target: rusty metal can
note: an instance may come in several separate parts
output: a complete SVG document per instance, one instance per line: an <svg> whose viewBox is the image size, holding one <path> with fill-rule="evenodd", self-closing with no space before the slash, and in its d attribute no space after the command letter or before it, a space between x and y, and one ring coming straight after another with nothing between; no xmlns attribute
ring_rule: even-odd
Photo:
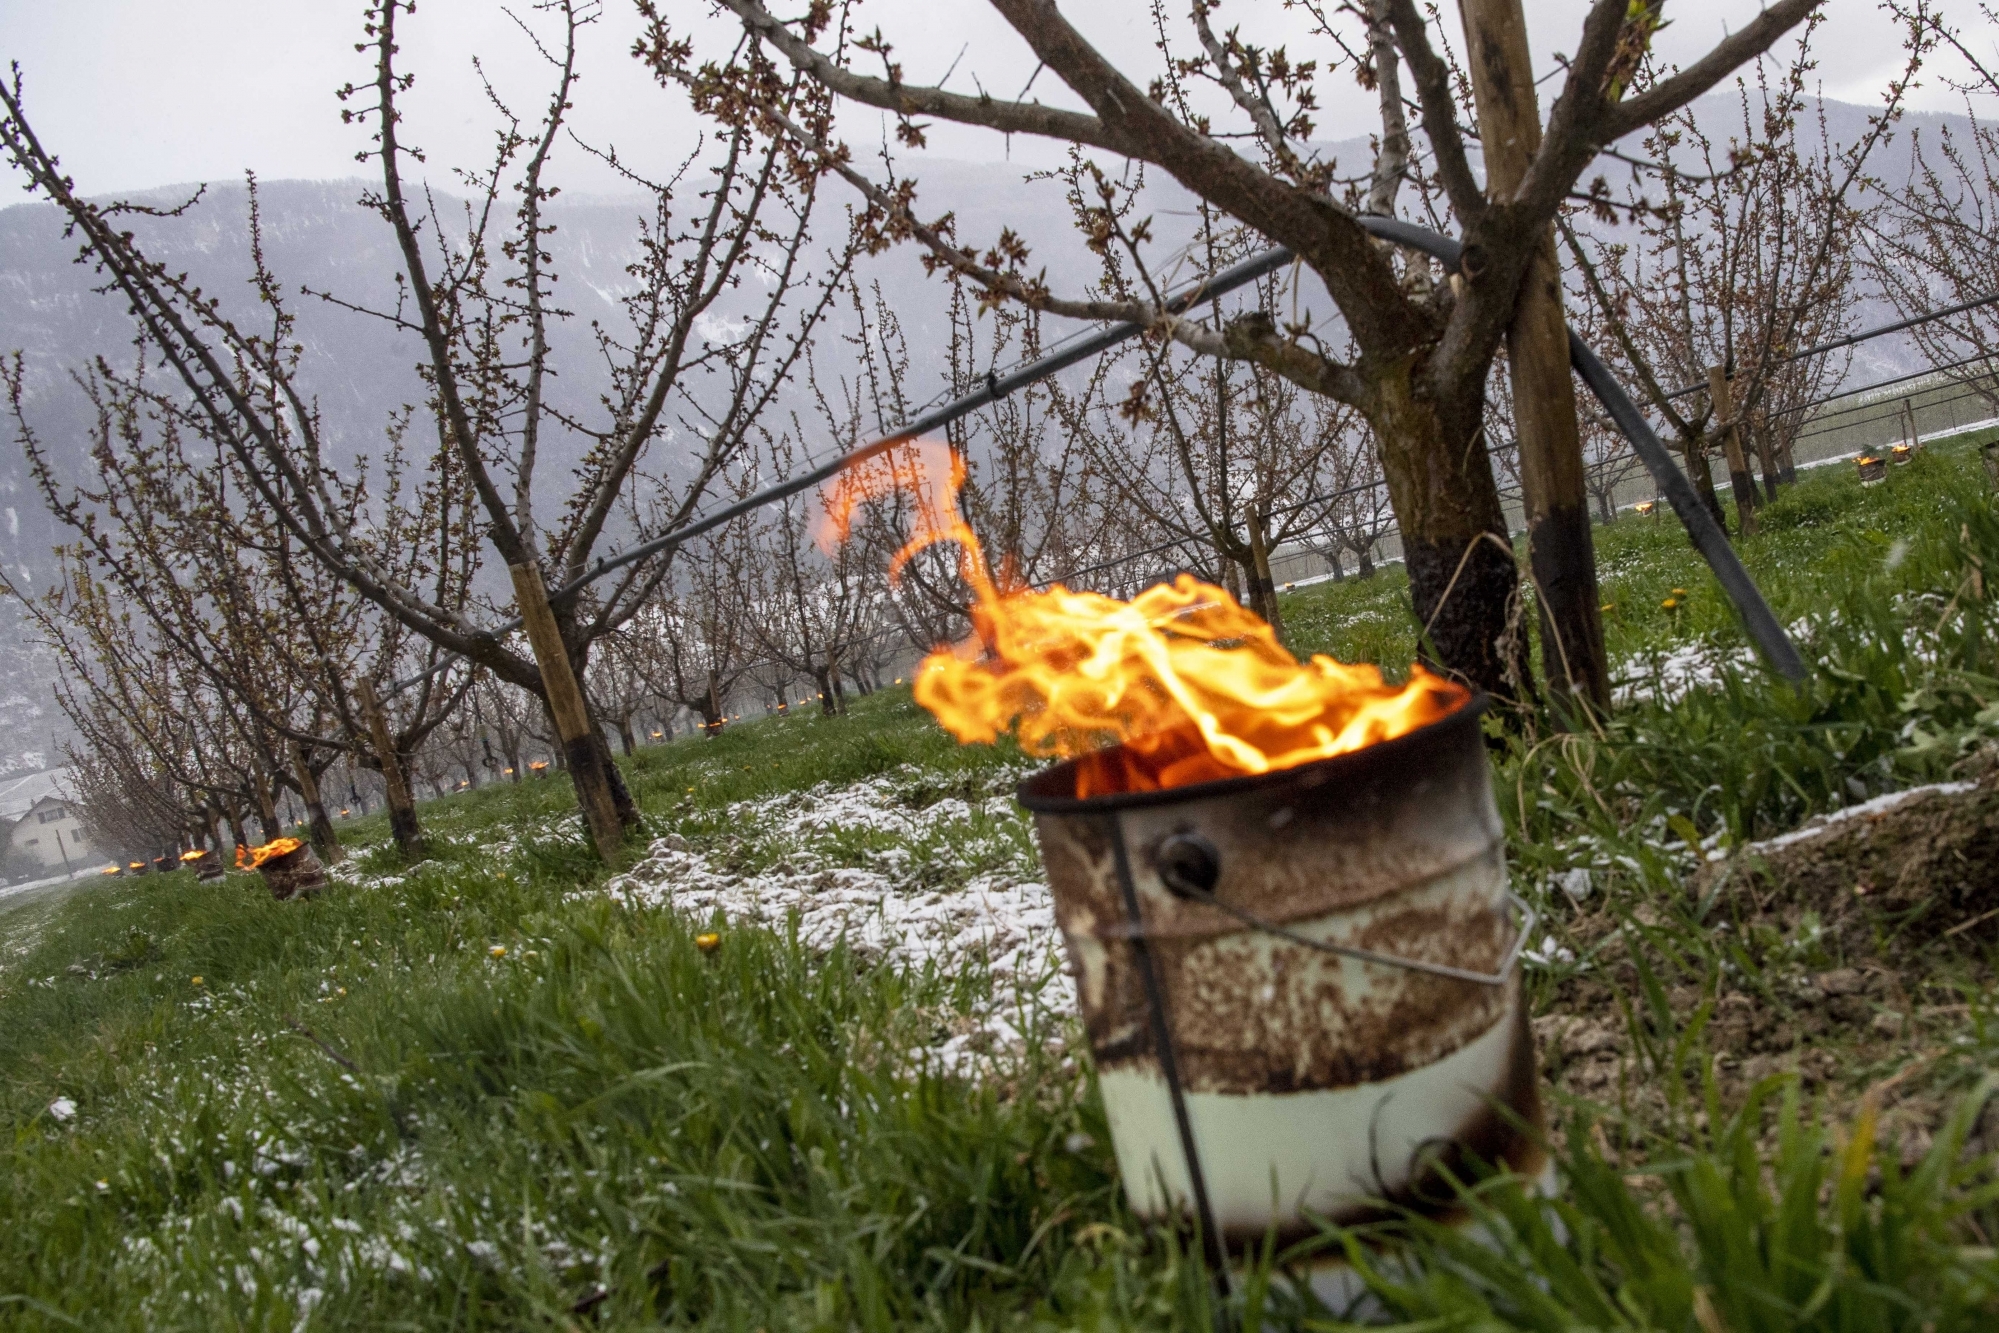
<svg viewBox="0 0 1999 1333"><path fill-rule="evenodd" d="M310 844L301 842L299 846L288 852L265 861L258 868L274 898L281 901L313 894L325 887L328 881L325 869Z"/></svg>
<svg viewBox="0 0 1999 1333"><path fill-rule="evenodd" d="M1447 1179L1481 1163L1534 1177L1544 1168L1536 1059L1516 965L1533 916L1509 888L1476 699L1439 721L1352 753L1283 770L1162 791L1075 798L1075 761L1039 773L1020 787L1020 801L1033 812L1126 1193L1142 1216L1201 1220L1214 1257L1276 1231L1281 1241L1312 1234L1319 1219L1348 1224L1376 1216L1383 1203L1455 1217L1458 1200Z"/></svg>
<svg viewBox="0 0 1999 1333"><path fill-rule="evenodd" d="M210 883L220 881L225 877L225 868L221 857L212 849L198 848L180 857L181 868L193 870L199 883Z"/></svg>

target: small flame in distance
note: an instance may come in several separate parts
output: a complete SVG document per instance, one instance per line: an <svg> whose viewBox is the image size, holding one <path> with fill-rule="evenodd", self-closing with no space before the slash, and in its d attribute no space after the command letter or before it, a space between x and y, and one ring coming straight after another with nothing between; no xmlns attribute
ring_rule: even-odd
<svg viewBox="0 0 1999 1333"><path fill-rule="evenodd" d="M1278 640L1272 628L1220 588L1184 574L1126 601L1056 585L1042 592L1022 586L1007 567L994 573L955 502L966 475L962 460L943 443L919 440L848 469L828 488L817 536L823 550L846 540L857 507L876 500L909 505L913 536L891 561L891 579L921 550L943 541L957 544L961 576L973 593L971 641L928 655L915 674L914 698L962 743L989 743L1011 732L1026 752L1041 757L1080 758L1077 796L1152 790L1277 770L1363 748L1442 718L1468 702L1469 691L1414 665L1406 685L1388 685L1374 665L1347 665L1320 654L1301 664Z"/></svg>

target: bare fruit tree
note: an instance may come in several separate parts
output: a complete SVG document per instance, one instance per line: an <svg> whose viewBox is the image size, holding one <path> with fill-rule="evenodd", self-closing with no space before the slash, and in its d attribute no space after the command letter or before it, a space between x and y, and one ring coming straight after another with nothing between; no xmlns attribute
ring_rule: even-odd
<svg viewBox="0 0 1999 1333"><path fill-rule="evenodd" d="M918 242L933 261L1001 299L1080 319L1136 321L1201 353L1249 362L1356 410L1372 425L1404 541L1418 617L1428 626L1436 657L1452 672L1498 694L1519 694L1525 663L1507 623L1519 580L1490 465L1479 441L1487 372L1555 216L1602 147L1683 107L1802 20L1816 0L1777 0L1681 72L1633 92L1631 80L1661 17L1657 3L1598 0L1588 9L1542 135L1512 189L1488 194L1473 171L1453 74L1416 0L1386 0L1353 17L1347 50L1325 38L1323 62L1221 36L1207 0L1197 3L1154 78L1117 69L1049 0L992 0L995 9L1084 109L951 91L908 79L885 39L861 26L849 6L812 5L800 19L782 19L756 0L723 0L754 46L708 62L647 3L652 29L643 50L661 75L694 88L700 106L728 126L751 124L791 144L814 169L835 171L864 194L880 238ZM798 118L772 100L788 66L839 98L890 113L903 144L921 145L927 119L1073 143L1081 152L1148 163L1269 241L1287 245L1324 285L1344 320L1347 347L1329 346L1317 331L1266 316L1227 323L1170 315L1141 283L1091 297L1049 291L1011 229L975 245L951 218L921 218L912 180L867 178L826 117ZM1439 183L1465 244L1461 271L1453 283L1411 285L1358 221L1361 205L1331 195L1331 167L1310 150L1319 73L1361 65L1380 89L1399 87L1405 70ZM1376 175L1389 208L1408 165L1403 100L1386 92ZM1170 81L1196 82L1228 99L1226 108L1179 110ZM1576 613L1594 627L1593 580Z"/></svg>
<svg viewBox="0 0 1999 1333"><path fill-rule="evenodd" d="M1564 223L1565 239L1587 301L1655 411L1667 422L1689 473L1717 521L1723 518L1710 459L1727 452L1740 526L1750 531L1758 497L1743 436L1761 448L1765 490L1781 476L1798 407L1837 380L1844 367L1839 360L1793 361L1790 354L1842 334L1857 300L1855 245L1864 221L1858 199L1870 158L1889 135L1920 49L1855 143L1833 143L1820 103L1808 89L1815 19L1793 61L1773 80L1759 64L1754 82L1739 83L1737 128L1722 142L1685 111L1654 125L1621 205L1600 192L1596 205L1608 219L1627 209L1637 222L1637 236L1593 238ZM1718 369L1720 392L1709 384Z"/></svg>
<svg viewBox="0 0 1999 1333"><path fill-rule="evenodd" d="M554 31L535 42L549 66L550 96L538 120L525 122L492 96L502 121L499 150L486 170L465 176L471 194L458 209L409 175L422 156L409 140L401 102L413 76L399 65L399 28L414 8L402 0L379 0L365 14L375 80L342 90L346 117L369 124L378 181L362 198L393 236L399 303L377 314L385 335L408 341L428 395L415 419L436 441L428 466L458 471L477 500L479 528L508 571L529 648L485 628L497 615L464 600L444 602L386 572L331 492L339 469L311 409L311 359L298 340L287 290L255 249L252 265L262 332L148 258L120 221L126 206L84 200L24 118L19 77L1 92L0 144L38 192L62 209L77 239L156 347L159 370L181 382L180 428L212 443L308 554L416 634L544 701L553 715L581 807L600 853L610 858L637 818L581 686L592 645L630 619L666 576L671 552L633 564L596 584L579 585L613 537L643 540L693 516L783 387L853 257L845 230L825 255L814 249L815 178L791 172L791 153L740 126L671 181L645 181L607 151L602 155L652 198L624 284L623 327L591 331L610 384L596 404L563 401L551 332L574 317L555 301L551 164L564 138L577 76L577 31L593 17L568 0L549 4ZM807 115L824 97L808 79L765 92L788 113ZM577 457L567 489L549 475L546 458Z"/></svg>
<svg viewBox="0 0 1999 1333"><path fill-rule="evenodd" d="M314 560L235 469L202 456L181 425L179 400L146 375L151 348L141 336L134 370L116 373L103 361L77 382L95 410L87 439L95 477L85 485L68 484L25 410L20 357L0 369L30 474L50 511L76 534L76 549L106 588L98 597L73 573L60 593L69 600L43 619L45 635L58 639L102 606L146 622L158 651L177 654L189 672L204 678L241 723L245 740L261 755L258 782L299 794L321 854L338 861L342 852L318 786L341 757L382 771L408 760L462 698L467 675L432 672L441 653ZM397 430L380 458L380 477L363 467L329 481L326 491L352 527L366 527L371 561L399 583L423 587L438 603L463 602L477 571L475 542L467 540L469 490L451 473L414 480ZM364 684L379 691L412 670L418 684L395 702L388 754L380 753L358 694ZM392 821L405 855L420 855L422 841L414 806L401 801Z"/></svg>
<svg viewBox="0 0 1999 1333"><path fill-rule="evenodd" d="M1929 362L1978 393L1989 407L1999 411L1999 382L1992 373L1999 358L1999 306L1987 301L1999 288L1999 125L1979 116L1975 99L1999 96L1999 63L1941 15L1900 1L1889 8L1960 59L1968 73L1951 82L1964 96L1970 125L1961 133L1946 124L1927 134L1922 127L1911 131L1913 170L1908 182L1884 182L1877 220L1868 235L1870 273L1905 319L1968 303L1970 308L1914 326L1909 334ZM1999 11L1981 2L1975 11L1987 34L1999 23Z"/></svg>

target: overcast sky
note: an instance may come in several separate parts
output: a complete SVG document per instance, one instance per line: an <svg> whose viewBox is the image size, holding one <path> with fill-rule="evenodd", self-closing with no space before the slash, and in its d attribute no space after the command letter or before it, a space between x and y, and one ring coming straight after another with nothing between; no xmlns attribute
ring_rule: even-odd
<svg viewBox="0 0 1999 1333"><path fill-rule="evenodd" d="M368 78L367 57L356 53L362 4L346 0L0 0L0 58L21 63L30 118L88 194L234 177L251 168L267 179L351 177L366 131L341 123L334 92L343 82ZM547 70L498 0L426 0L403 21L403 61L420 76L408 109L410 136L428 148L434 168L478 163L488 152L495 119L471 63L475 55L524 119L533 117L545 92ZM639 25L631 0L604 0L601 20L586 35L574 123L581 136L656 171L690 149L701 127L677 95L660 89L628 53ZM1035 66L1023 43L980 0L878 0L862 12L891 39L911 81L933 82L950 72L950 88L1014 96ZM1898 31L1869 0L1828 0L1829 20L1819 40L1819 77L1828 96L1870 105L1899 67ZM1132 75L1148 78L1157 63L1143 4L1132 0L1069 0L1064 11ZM1690 0L1671 4L1659 47L1667 57L1687 61L1747 13L1743 0ZM1527 0L1538 72L1553 70L1555 53L1572 49L1585 0ZM1048 161L1049 149L941 125L932 135L932 152L969 160ZM1368 97L1344 78L1328 82L1318 138L1341 139L1369 131ZM1221 18L1266 41L1293 32L1294 55L1310 54L1296 36L1296 17L1270 0L1235 0ZM616 178L572 147L562 175L571 189L615 190ZM730 31L708 16L704 0L661 0L661 8L692 20L713 49ZM1960 99L1933 76L1912 100L1918 108L1961 110ZM1034 95L1067 101L1053 77L1043 73ZM1965 22L1976 19L1972 5L1950 0ZM863 125L850 110L846 133L858 140ZM515 7L535 22L532 0Z"/></svg>

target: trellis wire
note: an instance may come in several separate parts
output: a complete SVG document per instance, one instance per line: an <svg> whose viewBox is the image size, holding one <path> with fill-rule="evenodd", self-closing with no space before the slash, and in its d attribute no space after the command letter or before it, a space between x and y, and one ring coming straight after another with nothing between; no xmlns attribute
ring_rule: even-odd
<svg viewBox="0 0 1999 1333"><path fill-rule="evenodd" d="M1050 353L1001 373L988 370L981 387L923 412L898 429L626 551L598 559L588 571L551 592L551 602L567 598L608 574L681 545L771 503L822 484L847 468L954 422L1013 393L1138 335L1145 326L1127 321L1060 340ZM1803 678L1802 660L1721 533L1638 410L1595 355L1571 332L1572 361L1677 512L1773 666L1790 679ZM1292 251L1280 246L1255 254L1170 298L1166 309L1178 315L1203 300L1231 292L1294 261ZM1455 270L1459 253L1458 242L1393 218L1362 216L1359 223L1381 238L1428 253ZM1997 293L1853 334L1788 355L1778 363L1785 364L1998 302ZM1058 576L1073 579L1180 546L1193 539L1184 538ZM1381 487L1376 480L1291 504L1284 513ZM1790 412L1939 371L1934 369L1856 390L1847 390L1786 410ZM449 662L393 683L386 693L394 694L456 664ZM481 632L495 638L521 627L515 617ZM1706 388L1692 384L1666 396L1674 399ZM1704 520L1714 533L1696 532Z"/></svg>

